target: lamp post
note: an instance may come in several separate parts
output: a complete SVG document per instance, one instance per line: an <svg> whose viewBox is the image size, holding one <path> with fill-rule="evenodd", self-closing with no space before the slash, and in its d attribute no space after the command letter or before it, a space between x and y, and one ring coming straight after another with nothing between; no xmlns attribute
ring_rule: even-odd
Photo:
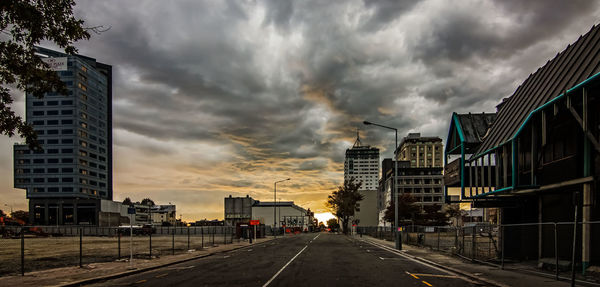
<svg viewBox="0 0 600 287"><path fill-rule="evenodd" d="M397 152L398 144L397 140L398 138L397 133L397 129L392 127L387 126L374 123L368 121L364 121L363 124L366 125L372 125L396 131L395 132L395 137L394 160L393 158L394 163L393 188L393 193L392 191L395 206L394 208L395 212L394 217L395 245L396 249L401 250L402 248L402 244L399 231L398 230L399 223L398 220L398 205L397 182L397 168L398 170L397 161Z"/></svg>
<svg viewBox="0 0 600 287"><path fill-rule="evenodd" d="M12 217L13 209L12 205L5 204L3 205L10 208L10 211Z"/></svg>
<svg viewBox="0 0 600 287"><path fill-rule="evenodd" d="M277 204L276 193L276 189L277 183L278 183L291 180L288 178L286 179L274 182L274 217L273 219L275 223L274 224L274 228L273 232L275 237L276 237L276 233L275 231L278 226L276 211Z"/></svg>

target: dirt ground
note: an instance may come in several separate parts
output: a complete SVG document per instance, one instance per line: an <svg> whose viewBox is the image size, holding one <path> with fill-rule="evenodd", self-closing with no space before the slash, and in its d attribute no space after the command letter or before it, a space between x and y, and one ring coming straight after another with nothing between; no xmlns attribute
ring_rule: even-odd
<svg viewBox="0 0 600 287"><path fill-rule="evenodd" d="M25 272L60 267L79 265L79 236L70 237L25 237ZM116 235L111 237L89 236L84 236L82 242L82 264L88 264L98 262L114 261L119 259L119 239ZM0 265L0 276L17 273L21 271L21 239L0 239L0 261L4 263ZM173 250L173 237L169 235L152 235L152 257L172 254ZM135 258L148 258L150 254L150 236L132 236L132 249ZM213 236L204 236L204 241L201 236L189 235L189 249L196 249L207 248L213 245ZM174 242L175 254L188 251L188 235L176 235ZM130 237L124 235L120 241L120 252L121 258L128 258L130 254ZM231 235L216 234L214 238L214 245L221 245L226 241L231 244Z"/></svg>

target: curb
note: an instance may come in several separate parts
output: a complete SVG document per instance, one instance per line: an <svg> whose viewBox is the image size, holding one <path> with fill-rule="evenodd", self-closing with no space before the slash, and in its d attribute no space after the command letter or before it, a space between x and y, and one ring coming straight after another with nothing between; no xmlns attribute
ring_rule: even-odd
<svg viewBox="0 0 600 287"><path fill-rule="evenodd" d="M167 263L129 271L113 274L95 277L81 280L64 284L54 285L60 287L72 287L85 285L95 283L102 281L110 280L128 276L153 270L161 268L194 260L211 256L221 253L228 252L259 245L269 242L276 238L269 240L254 244L246 246L237 247L232 249L215 252L184 259L179 260Z"/></svg>

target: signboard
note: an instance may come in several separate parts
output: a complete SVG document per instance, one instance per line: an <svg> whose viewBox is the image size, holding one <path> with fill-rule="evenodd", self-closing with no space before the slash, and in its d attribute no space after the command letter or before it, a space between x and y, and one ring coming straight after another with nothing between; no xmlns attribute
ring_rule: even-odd
<svg viewBox="0 0 600 287"><path fill-rule="evenodd" d="M43 58L42 61L49 65L50 69L50 70L57 71L67 71L68 69L67 65L68 59L67 57L58 57L54 58Z"/></svg>
<svg viewBox="0 0 600 287"><path fill-rule="evenodd" d="M136 214L136 211L134 207L128 207L128 214Z"/></svg>
<svg viewBox="0 0 600 287"><path fill-rule="evenodd" d="M260 223L260 221L258 220L250 220L250 225L259 225Z"/></svg>
<svg viewBox="0 0 600 287"><path fill-rule="evenodd" d="M398 226L397 231L401 232L399 231L403 231L403 227L399 227Z"/></svg>

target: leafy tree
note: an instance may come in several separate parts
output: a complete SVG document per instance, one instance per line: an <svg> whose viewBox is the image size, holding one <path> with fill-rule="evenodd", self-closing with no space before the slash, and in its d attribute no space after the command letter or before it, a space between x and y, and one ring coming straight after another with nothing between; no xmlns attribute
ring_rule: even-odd
<svg viewBox="0 0 600 287"><path fill-rule="evenodd" d="M337 219L333 218L331 218L327 220L327 226L333 230L334 229L335 229L339 228L339 224Z"/></svg>
<svg viewBox="0 0 600 287"><path fill-rule="evenodd" d="M155 204L153 200L149 198L144 198L141 202L142 205L149 205L154 206Z"/></svg>
<svg viewBox="0 0 600 287"><path fill-rule="evenodd" d="M446 208L446 213L449 218L454 218L457 225L457 227L460 222L460 220L465 214L466 213L462 210L461 210L459 205L449 205L447 209Z"/></svg>
<svg viewBox="0 0 600 287"><path fill-rule="evenodd" d="M21 210L17 210L11 213L11 218L15 219L13 220L21 221L25 224L27 224L29 221L29 212Z"/></svg>
<svg viewBox="0 0 600 287"><path fill-rule="evenodd" d="M318 222L318 225L319 229L323 230L325 228L325 224L322 222Z"/></svg>
<svg viewBox="0 0 600 287"><path fill-rule="evenodd" d="M39 98L48 92L57 92L66 95L67 91L65 84L61 81L56 72L50 70L48 65L43 62L39 56L35 55L35 46L42 41L48 41L53 42L70 54L75 54L76 48L72 45L76 40L89 39L88 29L82 27L83 21L75 18L73 12L74 0L66 0L47 1L39 0L1 0L0 5L0 31L5 39L0 42L0 133L12 137L17 133L25 139L30 148L40 148L37 138L32 126L24 122L11 108L13 101L9 87L13 87Z"/></svg>
<svg viewBox="0 0 600 287"><path fill-rule="evenodd" d="M351 176L350 180L345 180L343 186L339 186L338 189L328 196L327 205L335 216L339 218L342 224L344 234L348 234L348 226L350 218L354 216L356 211L360 211L360 206L359 202L365 197L358 191L362 184L362 182L355 183L355 178Z"/></svg>
<svg viewBox="0 0 600 287"><path fill-rule="evenodd" d="M419 206L415 205L416 199L412 195L407 193L403 193L398 196L399 200L398 211L398 217L400 222L404 220L414 220L418 218L421 211ZM385 221L389 222L393 224L395 219L395 203L392 198L392 200L386 209L384 216Z"/></svg>
<svg viewBox="0 0 600 287"><path fill-rule="evenodd" d="M441 211L442 206L438 204L432 205L426 205L423 207L424 213L421 220L421 225L438 226L444 226L449 224L446 212Z"/></svg>
<svg viewBox="0 0 600 287"><path fill-rule="evenodd" d="M5 217L6 215L3 210L0 210L0 217Z"/></svg>
<svg viewBox="0 0 600 287"><path fill-rule="evenodd" d="M124 205L128 205L129 206L133 205L133 203L129 197L127 197L123 200L122 204Z"/></svg>

